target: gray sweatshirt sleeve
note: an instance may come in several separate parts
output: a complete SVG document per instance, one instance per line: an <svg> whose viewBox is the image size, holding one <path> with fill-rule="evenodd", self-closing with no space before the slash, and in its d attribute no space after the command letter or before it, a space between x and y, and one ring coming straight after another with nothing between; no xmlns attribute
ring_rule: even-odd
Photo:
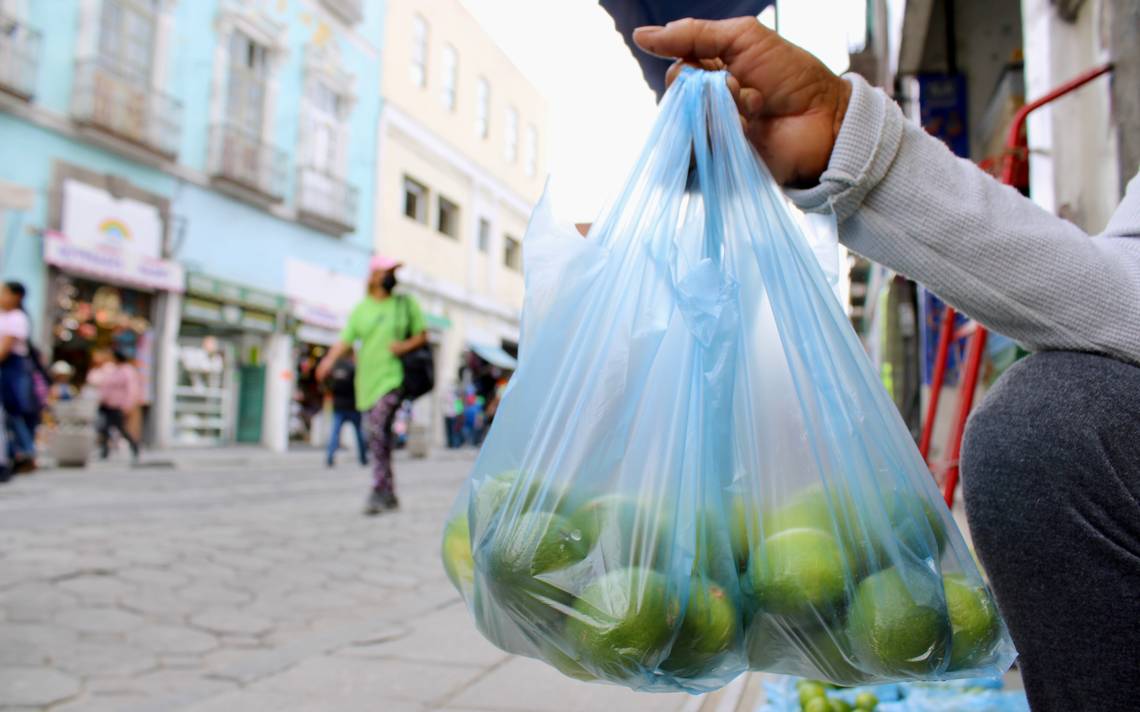
<svg viewBox="0 0 1140 712"><path fill-rule="evenodd" d="M1140 365L1140 174L1131 180L1125 197L1103 234L1091 238L1075 225L1048 213L1010 187L1003 186L970 162L956 157L940 142L906 119L889 97L852 75L852 97L828 167L815 187L787 192L799 208L811 212L835 211L841 241L850 249L924 285L964 313L1033 350L1071 350L1102 353Z"/></svg>

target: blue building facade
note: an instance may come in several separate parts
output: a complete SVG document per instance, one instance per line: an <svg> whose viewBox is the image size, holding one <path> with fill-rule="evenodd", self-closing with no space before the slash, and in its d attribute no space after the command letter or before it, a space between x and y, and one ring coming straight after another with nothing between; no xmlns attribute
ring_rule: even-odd
<svg viewBox="0 0 1140 712"><path fill-rule="evenodd" d="M145 382L144 433L157 445L207 445L242 440L281 449L303 426L314 405L305 385L311 363L361 288L372 246L383 0L0 0L0 277L24 281L37 337L54 358L72 361L82 377L94 349L121 349L135 357Z"/></svg>

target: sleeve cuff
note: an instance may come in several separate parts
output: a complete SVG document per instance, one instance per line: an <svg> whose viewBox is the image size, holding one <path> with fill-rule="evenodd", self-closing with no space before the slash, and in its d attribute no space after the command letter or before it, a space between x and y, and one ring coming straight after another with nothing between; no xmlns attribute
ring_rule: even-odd
<svg viewBox="0 0 1140 712"><path fill-rule="evenodd" d="M844 119L827 167L816 186L805 189L786 189L786 195L804 212L828 212L833 210L840 224L860 208L866 195L879 184L888 171L898 149L905 120L897 107L884 93L871 87L863 78L856 74L847 74L844 78L852 84L852 93Z"/></svg>

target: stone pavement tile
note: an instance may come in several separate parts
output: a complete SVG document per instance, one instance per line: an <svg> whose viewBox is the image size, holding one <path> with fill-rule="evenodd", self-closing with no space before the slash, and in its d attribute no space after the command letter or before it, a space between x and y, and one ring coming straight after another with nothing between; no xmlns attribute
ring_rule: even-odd
<svg viewBox="0 0 1140 712"><path fill-rule="evenodd" d="M65 703L51 708L52 712L119 712L131 706L145 702L145 698L141 695L94 695L85 693Z"/></svg>
<svg viewBox="0 0 1140 712"><path fill-rule="evenodd" d="M240 690L221 695L185 708L182 712L326 712L332 708L322 697L301 697L272 693L257 692L248 690ZM349 699L340 703L339 708L345 710L382 710L382 712L423 712L425 708L416 703L390 700L380 701L365 696L355 699Z"/></svg>
<svg viewBox="0 0 1140 712"><path fill-rule="evenodd" d="M93 643L85 641L80 641L59 648L52 653L52 666L82 677L115 676L130 676L156 668L159 663L158 656L151 651L117 642L111 643Z"/></svg>
<svg viewBox="0 0 1140 712"><path fill-rule="evenodd" d="M218 647L218 641L214 636L188 628L179 626L155 625L135 631L128 635L128 642L161 654L186 654L203 653Z"/></svg>
<svg viewBox="0 0 1140 712"><path fill-rule="evenodd" d="M28 665L33 666L50 664L56 653L60 650L75 643L77 637L74 631L60 626L52 625L17 623L0 623L0 665Z"/></svg>
<svg viewBox="0 0 1140 712"><path fill-rule="evenodd" d="M195 603L211 605L234 606L248 603L253 600L252 594L229 587L216 584L192 584L177 591L178 595L187 600Z"/></svg>
<svg viewBox="0 0 1140 712"><path fill-rule="evenodd" d="M258 682L247 689L263 692L324 699L329 709L351 709L353 701L370 700L375 709L388 709L388 704L397 701L420 703L441 698L468 684L483 672L479 667L415 663L398 660L373 661L330 657L321 657L308 660L278 675Z"/></svg>
<svg viewBox="0 0 1140 712"><path fill-rule="evenodd" d="M62 592L55 585L48 582L30 582L0 591L0 610L4 610L7 621L42 622L51 621L60 609L78 605L78 598L73 595Z"/></svg>
<svg viewBox="0 0 1140 712"><path fill-rule="evenodd" d="M143 626L143 619L136 615L116 608L102 607L92 607L90 608L76 608L63 611L56 616L56 622L80 632L97 633L125 633Z"/></svg>
<svg viewBox="0 0 1140 712"><path fill-rule="evenodd" d="M80 690L79 680L65 673L44 667L0 667L0 702L16 707L23 706L31 707L44 706L63 701L77 694Z"/></svg>
<svg viewBox="0 0 1140 712"><path fill-rule="evenodd" d="M118 709L122 712L164 712L183 709L188 704L232 691L237 687L234 683L209 677L199 671L179 670L160 670L128 679L119 680L115 686L101 681L97 688L99 695L120 695L142 698L122 704Z"/></svg>
<svg viewBox="0 0 1140 712"><path fill-rule="evenodd" d="M82 600L89 603L113 603L122 598L126 597L135 590L133 585L109 575L96 575L86 574L67 579L57 584L61 590L76 595Z"/></svg>
<svg viewBox="0 0 1140 712"><path fill-rule="evenodd" d="M187 585L191 582L189 577L171 569L146 566L135 566L118 570L116 574L120 579L138 584L166 588L174 588Z"/></svg>
<svg viewBox="0 0 1140 712"><path fill-rule="evenodd" d="M465 605L456 604L409 622L412 629L407 635L387 641L350 646L338 651L337 655L344 657L369 658L383 657L410 661L473 665L487 668L506 659L508 655L487 641L478 631Z"/></svg>
<svg viewBox="0 0 1140 712"><path fill-rule="evenodd" d="M624 712L667 712L683 708L690 698L683 694L638 693L613 685L581 682L565 676L546 664L529 658L513 657L505 664L494 669L470 686L445 701L444 708L448 705L503 711L538 712L594 712L598 710L620 710Z"/></svg>
<svg viewBox="0 0 1140 712"><path fill-rule="evenodd" d="M270 631L273 626L273 621L247 613L223 608L211 608L194 615L189 620L190 624L194 626L216 634L233 634L249 636L257 636Z"/></svg>
<svg viewBox="0 0 1140 712"><path fill-rule="evenodd" d="M201 609L201 605L183 598L167 588L145 588L124 596L120 602L120 607L126 610L145 615L167 619L181 619L189 616Z"/></svg>

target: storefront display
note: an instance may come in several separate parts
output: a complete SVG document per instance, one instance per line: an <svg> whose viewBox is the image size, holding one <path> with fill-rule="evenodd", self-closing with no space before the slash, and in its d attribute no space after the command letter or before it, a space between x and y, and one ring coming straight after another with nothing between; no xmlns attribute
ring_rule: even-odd
<svg viewBox="0 0 1140 712"><path fill-rule="evenodd" d="M286 303L282 297L199 274L187 276L187 293L183 302L178 347L178 384L175 390L173 442L186 445L208 445L234 442L261 443L266 391L266 373L265 358L269 337L283 328Z"/></svg>

